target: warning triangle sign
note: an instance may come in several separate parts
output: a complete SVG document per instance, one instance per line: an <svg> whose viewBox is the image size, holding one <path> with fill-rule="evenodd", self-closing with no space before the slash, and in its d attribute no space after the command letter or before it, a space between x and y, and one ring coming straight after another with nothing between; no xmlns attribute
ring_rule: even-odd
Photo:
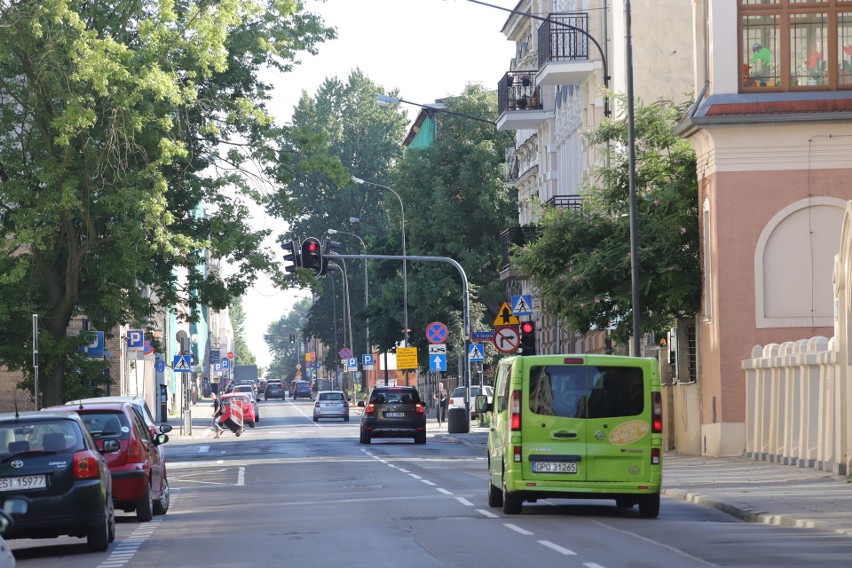
<svg viewBox="0 0 852 568"><path fill-rule="evenodd" d="M497 316L494 321L493 326L497 327L509 325L519 325L520 323L519 319L513 313L509 303L504 301L502 302Z"/></svg>

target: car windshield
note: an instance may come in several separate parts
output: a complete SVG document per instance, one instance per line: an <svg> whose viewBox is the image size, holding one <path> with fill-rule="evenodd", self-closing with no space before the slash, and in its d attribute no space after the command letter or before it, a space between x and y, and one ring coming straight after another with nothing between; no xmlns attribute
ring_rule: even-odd
<svg viewBox="0 0 852 568"><path fill-rule="evenodd" d="M71 420L54 420L56 421L18 422L0 424L0 459L32 451L46 451L53 452L72 451L82 447L82 434L77 423Z"/></svg>
<svg viewBox="0 0 852 568"><path fill-rule="evenodd" d="M93 437L100 438L117 438L123 440L129 440L130 423L126 415L119 412L78 412L86 427Z"/></svg>

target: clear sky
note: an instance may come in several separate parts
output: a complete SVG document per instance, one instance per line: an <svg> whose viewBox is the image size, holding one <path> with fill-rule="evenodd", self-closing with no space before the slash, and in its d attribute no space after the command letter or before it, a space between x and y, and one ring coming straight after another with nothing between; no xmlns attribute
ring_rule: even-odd
<svg viewBox="0 0 852 568"><path fill-rule="evenodd" d="M339 77L344 83L351 70L359 68L374 82L389 90L398 89L401 99L425 105L447 96L460 94L467 83L479 83L495 89L500 78L508 70L515 50L514 45L500 32L510 13L460 0L305 0L306 9L321 14L327 25L337 29L338 38L319 46L319 55L304 54L301 58L302 64L276 81L276 96L272 107L278 120L287 123L304 89L311 96L327 77ZM287 313L297 298L310 296L307 290L276 290L267 279L261 279L244 298L246 318L246 338L260 366L268 366L272 359L262 338L268 325ZM285 222L257 212L254 227L272 228L275 236L283 232ZM491 4L514 9L518 0L488 0ZM419 108L407 105L408 116L413 120ZM277 249L273 238L268 244Z"/></svg>

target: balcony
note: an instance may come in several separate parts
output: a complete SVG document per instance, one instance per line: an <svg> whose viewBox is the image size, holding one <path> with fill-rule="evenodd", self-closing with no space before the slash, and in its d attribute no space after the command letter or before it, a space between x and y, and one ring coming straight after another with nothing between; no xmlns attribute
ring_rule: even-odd
<svg viewBox="0 0 852 568"><path fill-rule="evenodd" d="M508 71L498 83L498 112L500 116L496 126L498 130L513 130L536 129L540 123L554 116L554 112L543 110L540 89L534 84L533 79L537 72L533 70Z"/></svg>
<svg viewBox="0 0 852 568"><path fill-rule="evenodd" d="M589 17L587 13L551 13L538 31L538 46L539 68L535 80L537 85L544 86L579 84L583 82L597 70L603 68L601 60L589 60L589 37L581 32L588 32L589 24Z"/></svg>
<svg viewBox="0 0 852 568"><path fill-rule="evenodd" d="M520 227L512 227L503 231L500 235L502 261L500 275L500 281L517 279L519 275L515 269L511 266L512 245L522 246L535 241L537 237L537 226L533 225L527 225Z"/></svg>
<svg viewBox="0 0 852 568"><path fill-rule="evenodd" d="M579 211L582 211L584 197L579 195L570 195L566 196L553 196L544 203L548 206L563 210L568 209Z"/></svg>

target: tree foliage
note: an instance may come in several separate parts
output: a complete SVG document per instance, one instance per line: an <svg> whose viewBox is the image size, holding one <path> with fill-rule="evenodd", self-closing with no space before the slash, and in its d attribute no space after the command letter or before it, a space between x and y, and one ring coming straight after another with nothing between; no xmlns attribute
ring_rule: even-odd
<svg viewBox="0 0 852 568"><path fill-rule="evenodd" d="M311 301L307 299L301 299L295 303L291 311L274 322L270 323L264 336L266 342L272 355L273 359L269 369L269 378L281 379L286 384L295 377L297 371L296 364L305 367L304 353L299 346L304 344L304 334L303 330L311 305ZM290 342L291 333L294 337L295 342Z"/></svg>
<svg viewBox="0 0 852 568"><path fill-rule="evenodd" d="M579 333L609 328L613 337L625 343L632 334L632 292L629 215L629 169L627 149L627 125L623 119L605 120L588 138L590 144L606 144L609 149L607 164L596 171L598 182L589 185L582 211L546 209L539 223L538 239L527 247L516 250L513 260L525 278L529 279L549 310L556 312ZM699 308L700 288L697 191L695 155L688 143L674 134L674 128L686 108L661 102L647 106L637 106L635 113L636 185L638 224L639 285L642 333L659 332L671 327L675 318L695 314Z"/></svg>
<svg viewBox="0 0 852 568"><path fill-rule="evenodd" d="M246 226L247 200L263 198L258 188L264 180L286 181L289 171L280 161L284 131L274 124L266 110L271 88L259 78L261 70L288 71L300 51L314 52L317 44L335 35L296 0L237 0L233 2L48 0L0 2L0 227L6 252L0 260L0 331L6 339L0 347L0 364L27 371L30 358L31 313L41 314L41 365L45 405L64 402L66 380L86 370L76 355L80 339L68 336L69 321L83 313L96 329L111 330L117 323L132 322L147 327L156 311L184 302L195 315L202 304L221 310L248 288L259 270L274 272L278 263L260 246L265 233ZM234 270L226 276L203 270L207 256L226 259Z"/></svg>

